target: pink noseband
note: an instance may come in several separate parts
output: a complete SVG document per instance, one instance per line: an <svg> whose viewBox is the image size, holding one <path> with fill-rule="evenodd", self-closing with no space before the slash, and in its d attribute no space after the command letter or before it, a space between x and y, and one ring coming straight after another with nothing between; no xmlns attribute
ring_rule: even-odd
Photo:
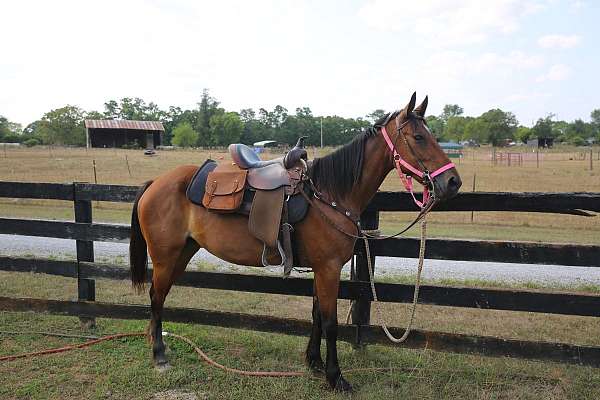
<svg viewBox="0 0 600 400"><path fill-rule="evenodd" d="M382 134L390 150L393 154L396 169L400 179L403 183L406 189L411 195L416 205L422 209L428 202L430 197L428 185L424 185L422 201L417 200L414 194L412 180L412 176L403 174L402 167L411 172L415 175L421 178L432 179L450 169L455 167L455 164L451 162L428 174L428 176L423 172L417 169L403 159L396 150L386 130L385 126L381 126L381 130ZM403 133L399 131L399 135Z"/></svg>

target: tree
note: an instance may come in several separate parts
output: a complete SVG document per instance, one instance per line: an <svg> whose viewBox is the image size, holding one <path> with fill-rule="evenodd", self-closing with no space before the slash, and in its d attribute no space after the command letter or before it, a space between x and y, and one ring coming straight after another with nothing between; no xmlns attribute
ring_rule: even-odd
<svg viewBox="0 0 600 400"><path fill-rule="evenodd" d="M600 109L596 109L591 112L591 117L593 128L595 132L596 140L600 142Z"/></svg>
<svg viewBox="0 0 600 400"><path fill-rule="evenodd" d="M104 115L106 119L119 119L120 117L120 108L118 102L114 100L109 100L108 102L104 103L105 110Z"/></svg>
<svg viewBox="0 0 600 400"><path fill-rule="evenodd" d="M505 112L499 109L492 109L483 114L479 117L484 121L487 126L487 142L488 142L495 146L503 143L508 139L513 139L518 123L516 118L512 112Z"/></svg>
<svg viewBox="0 0 600 400"><path fill-rule="evenodd" d="M451 140L458 141L463 139L466 126L472 118L470 117L454 116L450 116L447 121L443 133L444 137Z"/></svg>
<svg viewBox="0 0 600 400"><path fill-rule="evenodd" d="M526 143L532 135L532 130L529 128L524 126L520 126L516 129L514 137L515 135L515 137L519 142Z"/></svg>
<svg viewBox="0 0 600 400"><path fill-rule="evenodd" d="M17 123L13 123L6 118L0 115L0 142L4 141L7 142L20 142L22 132L21 125Z"/></svg>
<svg viewBox="0 0 600 400"><path fill-rule="evenodd" d="M442 137L444 129L444 122L438 117L434 115L430 115L426 117L426 122L429 128L429 129L432 133L438 140L442 140Z"/></svg>
<svg viewBox="0 0 600 400"><path fill-rule="evenodd" d="M209 123L210 127L210 145L223 146L239 142L244 125L236 112L228 112L226 113L220 113L212 116Z"/></svg>
<svg viewBox="0 0 600 400"><path fill-rule="evenodd" d="M133 98L125 97L118 102L114 100L110 100L104 104L105 108L104 117L110 119L141 120L161 120L164 116L164 112L160 110L156 104L152 102L146 104L144 100L140 98Z"/></svg>
<svg viewBox="0 0 600 400"><path fill-rule="evenodd" d="M0 116L0 141L2 141L4 137L11 133L9 128L8 126L9 122L8 119L2 116Z"/></svg>
<svg viewBox="0 0 600 400"><path fill-rule="evenodd" d="M45 144L70 145L84 146L86 144L85 131L83 124L85 114L83 110L76 106L68 105L58 109L52 110L44 115L40 121L36 125L35 135L39 137Z"/></svg>
<svg viewBox="0 0 600 400"><path fill-rule="evenodd" d="M186 122L182 122L173 129L172 143L177 146L182 147L190 147L195 145L198 139L198 134L192 127L190 123Z"/></svg>
<svg viewBox="0 0 600 400"><path fill-rule="evenodd" d="M550 134L559 141L566 141L567 139L567 131L569 127L569 123L563 120L559 120L561 121L550 121L551 126L551 130Z"/></svg>
<svg viewBox="0 0 600 400"><path fill-rule="evenodd" d="M256 114L254 110L250 108L240 110L239 116L244 126L240 138L240 143L250 144L265 139L262 133L262 126L256 118Z"/></svg>
<svg viewBox="0 0 600 400"><path fill-rule="evenodd" d="M468 140L472 140L478 143L483 143L487 141L488 135L488 125L482 118L478 117L479 118L474 118L467 123L465 127L463 138Z"/></svg>
<svg viewBox="0 0 600 400"><path fill-rule="evenodd" d="M366 118L372 122L373 123L374 123L382 118L388 114L382 109L377 109L375 110L369 114L366 115Z"/></svg>
<svg viewBox="0 0 600 400"><path fill-rule="evenodd" d="M306 145L320 145L320 119L316 119L313 115L311 109L308 107L297 107L295 115L288 117L282 126L278 136L278 140L292 145L296 143L297 139L301 136L307 136Z"/></svg>
<svg viewBox="0 0 600 400"><path fill-rule="evenodd" d="M598 127L600 127L600 109L596 109L592 111L590 115L592 122L592 123Z"/></svg>
<svg viewBox="0 0 600 400"><path fill-rule="evenodd" d="M446 104L443 109L442 113L440 115L440 119L442 119L444 123L445 124L451 117L455 117L460 116L462 115L464 111L463 108L456 104Z"/></svg>
<svg viewBox="0 0 600 400"><path fill-rule="evenodd" d="M569 124L566 130L566 139L570 144L580 145L585 144L585 139L593 138L594 134L593 124L589 123L585 123L582 119L577 119Z"/></svg>
<svg viewBox="0 0 600 400"><path fill-rule="evenodd" d="M552 119L554 116L553 114L549 114L544 118L539 118L536 123L531 130L531 136L537 138L552 138L556 137L558 132L553 129L553 124Z"/></svg>
<svg viewBox="0 0 600 400"><path fill-rule="evenodd" d="M198 145L203 146L211 145L211 133L210 120L216 113L224 113L224 109L218 107L219 103L216 99L210 96L208 89L204 89L202 95L200 103L198 103L197 117L195 125L193 127L199 134Z"/></svg>

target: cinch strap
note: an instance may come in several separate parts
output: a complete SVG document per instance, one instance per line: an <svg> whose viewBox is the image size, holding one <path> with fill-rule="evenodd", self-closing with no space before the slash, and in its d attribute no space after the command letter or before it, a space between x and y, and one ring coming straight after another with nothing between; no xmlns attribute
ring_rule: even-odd
<svg viewBox="0 0 600 400"><path fill-rule="evenodd" d="M423 208L429 199L429 190L428 186L424 185L422 201L417 200L414 194L413 190L412 177L404 174L402 171L402 167L411 172L415 175L421 178L425 176L423 172L417 169L403 159L396 150L386 130L385 126L382 126L381 129L383 136L390 150L393 154L396 169L400 179L403 183L406 189L411 195L415 203L419 208ZM429 178L433 178L456 166L451 162L429 174ZM399 134L403 134L400 131Z"/></svg>

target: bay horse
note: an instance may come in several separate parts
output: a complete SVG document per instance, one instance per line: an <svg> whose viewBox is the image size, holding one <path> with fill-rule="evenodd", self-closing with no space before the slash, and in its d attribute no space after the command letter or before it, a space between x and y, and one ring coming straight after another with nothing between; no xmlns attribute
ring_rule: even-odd
<svg viewBox="0 0 600 400"><path fill-rule="evenodd" d="M452 198L461 186L460 176L427 127L424 117L427 105L427 98L415 109L416 95L414 93L406 107L383 118L342 147L330 154L314 160L307 173L320 195L348 212L342 213L324 202L313 201L305 218L295 226L295 244L298 250L297 265L308 266L314 271L313 324L305 355L307 365L313 372L324 373L329 385L337 391L350 391L352 386L343 378L338 362L336 345L337 333L337 298L341 269L352 257L356 238L341 232L360 233L357 218L353 219L347 215L360 216L390 171L395 168L420 182L429 186L436 201ZM249 232L247 216L239 214L218 214L191 203L186 197L186 189L198 166L180 166L144 184L136 197L132 213L130 251L130 263L132 282L136 289L142 290L147 279L147 257L149 253L153 263L152 283L149 292L151 303L151 319L148 329L153 351L153 360L156 366L168 365L162 334L162 315L164 301L173 283L183 272L192 256L201 248L228 262L249 266L262 266L261 259L263 244ZM322 334L326 339L326 361L324 366L320 351ZM441 172L429 181L427 170Z"/></svg>

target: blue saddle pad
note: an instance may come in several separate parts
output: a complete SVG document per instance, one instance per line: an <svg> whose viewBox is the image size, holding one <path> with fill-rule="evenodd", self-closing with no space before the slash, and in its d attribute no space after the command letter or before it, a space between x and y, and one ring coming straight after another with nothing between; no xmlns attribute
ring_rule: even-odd
<svg viewBox="0 0 600 400"><path fill-rule="evenodd" d="M208 158L193 176L186 190L186 197L193 203L202 206L202 200L204 196L207 178L209 173L217 167L217 162ZM288 201L288 223L293 224L301 221L306 216L308 209L308 203L302 195L298 194L291 197ZM246 188L243 200L243 205L240 209L242 214L246 209L249 212L255 193L254 189Z"/></svg>
<svg viewBox="0 0 600 400"><path fill-rule="evenodd" d="M202 205L202 200L204 196L207 177L209 173L217 167L217 163L213 160L207 159L197 171L192 178L186 190L186 195L189 200L193 203L198 205Z"/></svg>

